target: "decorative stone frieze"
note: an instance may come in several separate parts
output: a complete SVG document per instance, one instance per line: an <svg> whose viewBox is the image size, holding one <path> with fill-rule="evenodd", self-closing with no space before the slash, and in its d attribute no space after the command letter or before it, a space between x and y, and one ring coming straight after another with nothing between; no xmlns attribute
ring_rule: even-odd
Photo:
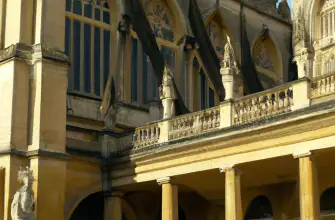
<svg viewBox="0 0 335 220"><path fill-rule="evenodd" d="M314 57L311 51L307 48L303 48L301 49L295 53L294 61L297 63L298 69L298 77L301 78L306 77L310 77L313 75L311 75L313 68L313 57Z"/></svg>

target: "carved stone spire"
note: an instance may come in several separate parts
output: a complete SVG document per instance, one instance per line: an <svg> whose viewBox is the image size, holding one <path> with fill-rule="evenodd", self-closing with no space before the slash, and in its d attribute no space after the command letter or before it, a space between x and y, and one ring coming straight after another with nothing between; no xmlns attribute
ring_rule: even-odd
<svg viewBox="0 0 335 220"><path fill-rule="evenodd" d="M222 82L224 86L225 90L225 99L237 98L238 97L242 95L240 90L239 88L240 82L241 80L239 76L239 72L236 64L234 51L230 41L230 37L228 36L227 36L227 42L225 46L224 58L221 62L221 68L220 72L222 76Z"/></svg>
<svg viewBox="0 0 335 220"><path fill-rule="evenodd" d="M279 4L278 9L278 13L281 18L286 21L290 23L292 22L290 9L288 4L287 1L288 0L281 0L281 2Z"/></svg>

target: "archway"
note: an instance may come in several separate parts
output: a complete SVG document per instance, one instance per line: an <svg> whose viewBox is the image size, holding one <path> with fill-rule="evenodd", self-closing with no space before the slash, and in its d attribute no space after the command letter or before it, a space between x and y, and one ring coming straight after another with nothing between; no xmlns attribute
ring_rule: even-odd
<svg viewBox="0 0 335 220"><path fill-rule="evenodd" d="M323 192L320 198L320 208L321 214L330 213L335 213L335 187L333 187L328 189Z"/></svg>
<svg viewBox="0 0 335 220"><path fill-rule="evenodd" d="M100 192L91 195L87 197L82 201L80 203L71 215L70 220L90 220L94 219L99 220L103 220L104 206L104 196L102 192Z"/></svg>
<svg viewBox="0 0 335 220"><path fill-rule="evenodd" d="M247 220L264 219L271 218L273 217L273 213L271 204L268 198L264 196L259 196L253 200L252 201L249 206L248 208L244 219Z"/></svg>
<svg viewBox="0 0 335 220"><path fill-rule="evenodd" d="M90 195L80 202L79 204L73 212L70 218L68 219L73 220L103 220L104 218L104 196L103 192L99 192ZM125 200L122 200L122 220L136 220L136 218L135 214L132 209L129 205Z"/></svg>
<svg viewBox="0 0 335 220"><path fill-rule="evenodd" d="M269 89L279 85L283 83L282 62L280 54L273 40L270 35L270 33L266 33L266 34L259 37L254 43L252 49L252 55L255 62L256 69L260 80L262 84L265 89Z"/></svg>

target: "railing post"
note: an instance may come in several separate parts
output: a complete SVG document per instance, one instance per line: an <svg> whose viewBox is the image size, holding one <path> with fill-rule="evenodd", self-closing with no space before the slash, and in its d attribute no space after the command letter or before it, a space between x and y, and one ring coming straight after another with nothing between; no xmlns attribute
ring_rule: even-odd
<svg viewBox="0 0 335 220"><path fill-rule="evenodd" d="M233 102L232 98L221 103L220 108L220 128L224 128L229 127L233 125Z"/></svg>
<svg viewBox="0 0 335 220"><path fill-rule="evenodd" d="M311 88L311 81L308 77L304 77L299 79L292 84L293 94L293 102L292 111L294 111L300 109L305 108L310 106Z"/></svg>
<svg viewBox="0 0 335 220"><path fill-rule="evenodd" d="M169 135L172 125L172 121L168 119L166 120L164 120L160 122L159 123L158 127L159 125L160 135L158 141L159 144L164 143L169 141Z"/></svg>

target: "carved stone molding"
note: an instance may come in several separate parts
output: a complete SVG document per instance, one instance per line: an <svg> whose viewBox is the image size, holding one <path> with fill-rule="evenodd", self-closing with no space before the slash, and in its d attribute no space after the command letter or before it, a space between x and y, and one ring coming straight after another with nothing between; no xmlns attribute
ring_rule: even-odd
<svg viewBox="0 0 335 220"><path fill-rule="evenodd" d="M44 44L40 44L32 45L32 46L21 43L11 45L3 50L0 50L0 62L3 62L10 59L15 58L19 58L25 60L30 63L33 64L38 60L44 59L48 60L52 60L58 62L69 64L69 62L68 58L65 53L61 51L54 48L50 48L48 47Z"/></svg>

